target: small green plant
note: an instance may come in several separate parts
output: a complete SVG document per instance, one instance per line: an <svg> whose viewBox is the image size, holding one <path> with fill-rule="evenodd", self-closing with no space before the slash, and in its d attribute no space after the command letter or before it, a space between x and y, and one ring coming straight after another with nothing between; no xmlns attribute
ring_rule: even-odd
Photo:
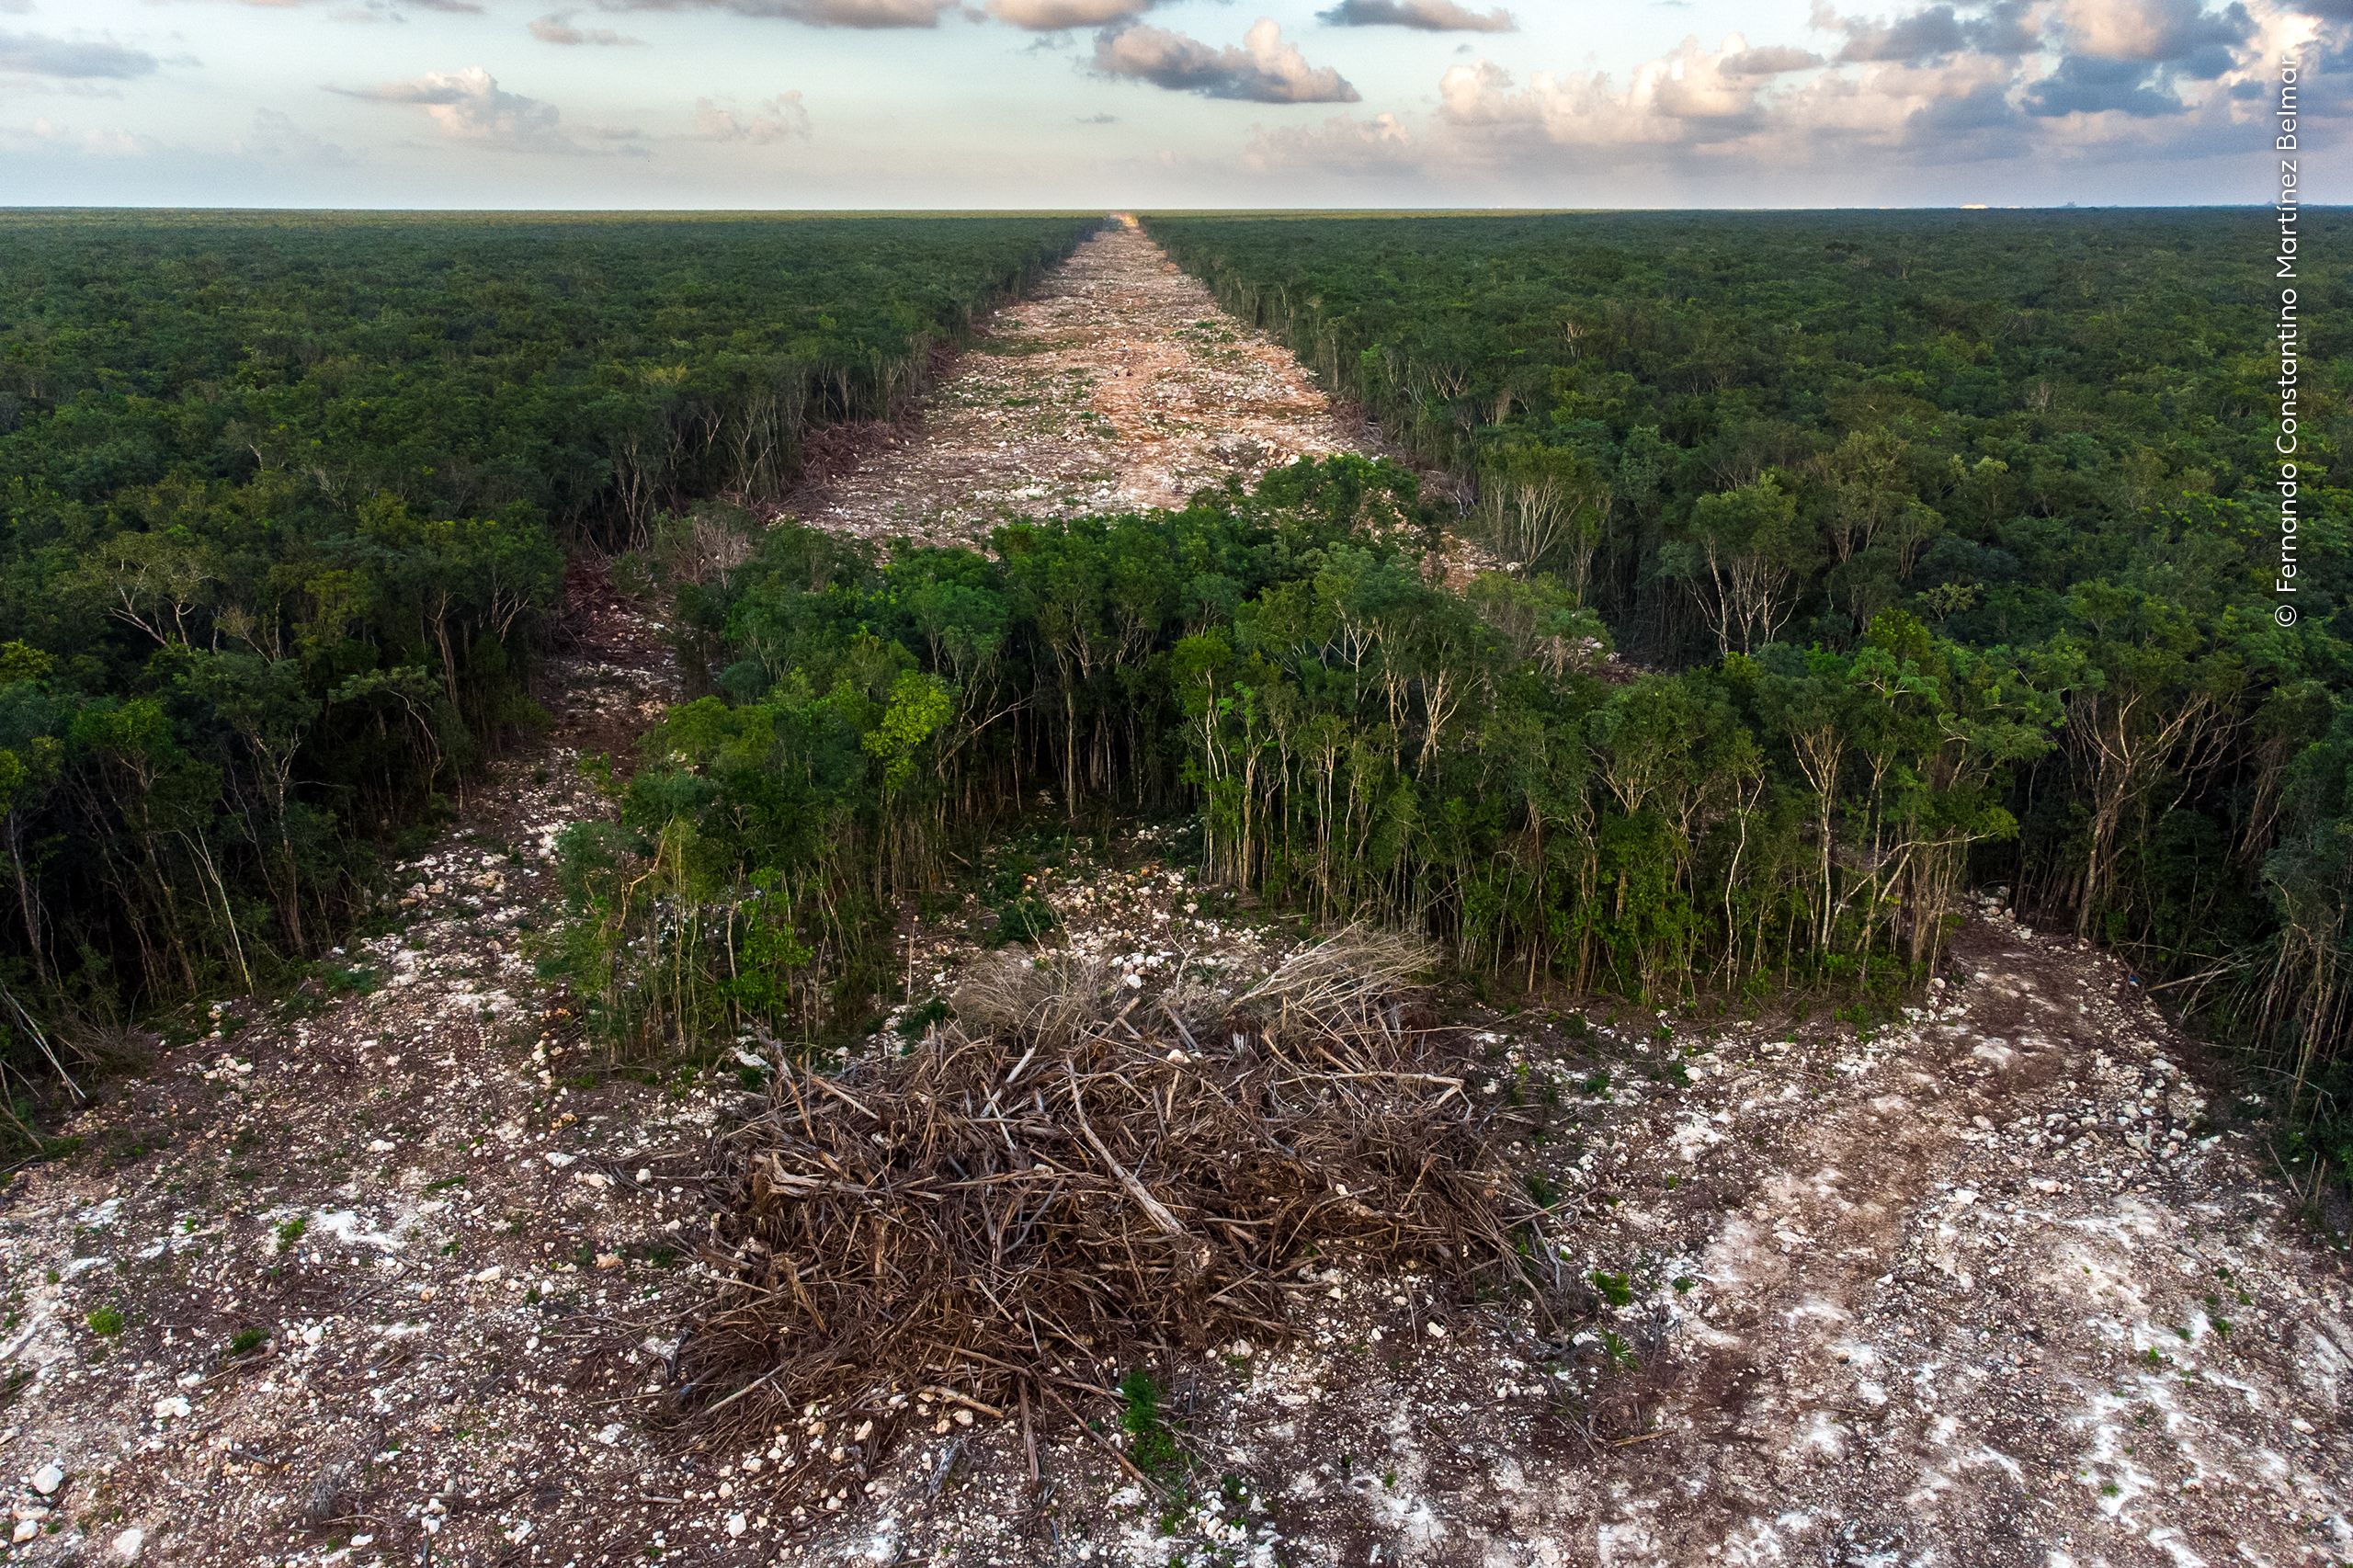
<svg viewBox="0 0 2353 1568"><path fill-rule="evenodd" d="M1384 1489L1394 1489L1398 1477L1398 1472L1393 1469L1385 1471L1382 1479Z"/></svg>
<svg viewBox="0 0 2353 1568"><path fill-rule="evenodd" d="M1612 1274L1596 1269L1590 1277L1592 1282L1607 1301L1613 1306L1622 1307L1630 1304L1632 1299L1631 1276L1627 1274Z"/></svg>
<svg viewBox="0 0 2353 1568"><path fill-rule="evenodd" d="M1145 1368L1132 1369L1117 1386L1121 1402L1120 1427L1128 1436L1127 1456L1141 1471L1158 1481L1172 1477L1182 1471L1184 1460L1162 1414L1163 1392Z"/></svg>
<svg viewBox="0 0 2353 1568"><path fill-rule="evenodd" d="M234 1358L250 1354L266 1345L268 1337L266 1331L255 1327L237 1332L230 1340L229 1354Z"/></svg>
<svg viewBox="0 0 2353 1568"><path fill-rule="evenodd" d="M1639 1364L1630 1345L1623 1337L1613 1331L1604 1329L1600 1335L1600 1343L1604 1353L1613 1366L1622 1369L1631 1369Z"/></svg>
<svg viewBox="0 0 2353 1568"><path fill-rule="evenodd" d="M305 1220L298 1217L281 1222L275 1229L275 1253L283 1254L292 1249L306 1233L307 1223Z"/></svg>
<svg viewBox="0 0 2353 1568"><path fill-rule="evenodd" d="M85 1323L91 1333L102 1338L120 1334L126 1325L125 1316L120 1310L111 1307L95 1309L86 1315Z"/></svg>
<svg viewBox="0 0 2353 1568"><path fill-rule="evenodd" d="M1060 921L1050 904L1034 893L1023 892L996 906L997 925L995 942L1000 946L1014 943L1034 943L1060 927Z"/></svg>

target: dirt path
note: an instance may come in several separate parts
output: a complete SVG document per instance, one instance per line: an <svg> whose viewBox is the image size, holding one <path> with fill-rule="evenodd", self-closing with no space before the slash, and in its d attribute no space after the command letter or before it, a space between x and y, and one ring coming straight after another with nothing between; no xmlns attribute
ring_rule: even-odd
<svg viewBox="0 0 2353 1568"><path fill-rule="evenodd" d="M919 426L889 437L793 508L807 522L879 540L903 535L931 544L980 542L997 523L1017 516L1053 517L1178 506L1196 490L1235 475L1247 483L1273 466L1362 448L1290 352L1225 314L1198 280L1177 270L1131 219L1086 243L1028 300L1005 308L920 412Z"/></svg>

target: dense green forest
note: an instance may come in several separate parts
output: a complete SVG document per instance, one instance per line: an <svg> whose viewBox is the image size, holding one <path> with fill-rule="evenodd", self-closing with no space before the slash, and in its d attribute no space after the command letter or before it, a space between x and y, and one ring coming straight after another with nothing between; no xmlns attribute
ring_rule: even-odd
<svg viewBox="0 0 2353 1568"><path fill-rule="evenodd" d="M0 222L0 865L2 1030L23 1051L38 1017L113 1016L214 986L263 987L324 950L364 903L380 846L435 813L444 793L505 734L539 722L529 687L570 551L638 544L665 511L718 493L774 494L792 480L813 428L889 415L919 389L981 311L1021 290L1100 224L1098 219L639 219L13 212Z"/></svg>
<svg viewBox="0 0 2353 1568"><path fill-rule="evenodd" d="M2303 1071L2353 1032L2346 907L2353 847L2353 714L2347 710L2347 494L2332 471L2353 431L2343 268L2308 269L2302 289L2303 562L2292 629L2274 623L2279 551L2277 293L2263 226L2239 211L1596 214L1465 219L1149 220L1149 231L1237 313L1286 339L1336 395L1359 403L1391 440L1456 476L1488 543L1600 614L1627 656L1664 670L1794 654L1835 665L1862 656L1883 613L1896 610L2055 705L2048 745L2005 768L1998 800L2018 825L1971 851L1978 880L2015 884L2029 915L2111 943L2228 1037L2258 1041ZM1880 768L1850 717L1834 752L1780 748L1780 784L1818 796L1823 854L1857 852L1838 796ZM2311 212L2323 246L2347 228L2342 214Z"/></svg>
<svg viewBox="0 0 2353 1568"><path fill-rule="evenodd" d="M622 1039L860 1014L882 980L870 936L897 902L938 886L963 827L1019 812L1040 791L1091 830L1107 811L1201 812L1200 872L1316 918L1413 924L1449 938L1467 970L1674 1003L1815 984L1891 999L1935 961L1963 890L1970 847L2012 831L2000 800L2011 767L2049 751L2060 704L2011 665L1941 639L1903 610L1886 610L1844 652L1777 644L1713 667L1628 680L1607 666L1601 624L1554 580L1485 574L1463 595L1427 579L1422 561L1442 518L1408 469L1346 457L1276 472L1253 491L1202 492L1183 512L1001 527L989 552L906 548L881 561L843 540L785 524L761 532L733 572L672 569L685 635L718 689L670 714L623 792L620 821L573 829L565 868L581 911L561 963ZM1006 934L1026 937L1051 919L1006 865L995 892ZM718 538L710 515L675 542Z"/></svg>

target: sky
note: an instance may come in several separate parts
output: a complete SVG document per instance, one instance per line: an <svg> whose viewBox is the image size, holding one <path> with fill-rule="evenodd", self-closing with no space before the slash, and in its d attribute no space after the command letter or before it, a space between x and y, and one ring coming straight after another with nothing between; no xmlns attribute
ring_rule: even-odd
<svg viewBox="0 0 2353 1568"><path fill-rule="evenodd" d="M2349 100L2334 83L2353 62L2353 0L1940 0L1845 10L1842 0L0 0L0 206L666 209L2057 206L2251 203L2271 200L2279 62L2301 62L2302 188L2311 201L2353 200L2353 157L2337 153Z"/></svg>

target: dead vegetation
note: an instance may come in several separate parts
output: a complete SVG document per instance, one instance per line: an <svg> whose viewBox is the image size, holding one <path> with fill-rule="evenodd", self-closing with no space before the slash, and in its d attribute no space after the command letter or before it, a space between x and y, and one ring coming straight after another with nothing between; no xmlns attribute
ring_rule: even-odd
<svg viewBox="0 0 2353 1568"><path fill-rule="evenodd" d="M723 1142L722 1286L679 1353L675 1415L714 1447L764 1446L792 1424L809 1436L786 1475L787 1490L833 1489L844 1466L864 1471L914 1421L944 1432L959 1406L994 1415L1108 1392L1121 1365L1144 1355L1291 1335L1293 1295L1324 1292L1300 1277L1319 1263L1438 1273L1472 1289L1533 1289L1513 1231L1532 1218L1472 1112L1453 1032L1416 1027L1412 979L1427 959L1411 938L1352 928L1299 953L1217 1012L1200 987L1148 996L1098 960L1061 953L1002 959L957 993L959 1021L908 1051L826 1080L784 1065L765 1112Z"/></svg>

